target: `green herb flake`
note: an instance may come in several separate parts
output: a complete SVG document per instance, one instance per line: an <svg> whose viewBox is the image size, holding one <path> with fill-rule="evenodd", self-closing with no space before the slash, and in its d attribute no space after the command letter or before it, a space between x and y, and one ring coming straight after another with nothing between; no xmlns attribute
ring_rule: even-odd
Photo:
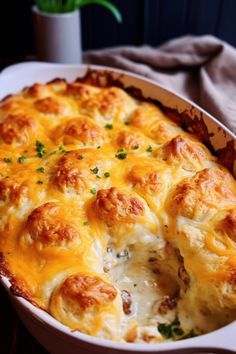
<svg viewBox="0 0 236 354"><path fill-rule="evenodd" d="M97 179L101 179L101 176L97 175L96 176Z"/></svg>
<svg viewBox="0 0 236 354"><path fill-rule="evenodd" d="M111 124L106 124L105 127L106 129L111 130L113 129L113 125Z"/></svg>
<svg viewBox="0 0 236 354"><path fill-rule="evenodd" d="M179 326L180 324L180 322L177 316L175 319L171 324L173 326Z"/></svg>
<svg viewBox="0 0 236 354"><path fill-rule="evenodd" d="M126 158L127 157L127 153L123 152L121 152L115 155L116 158L117 156L117 158L122 160Z"/></svg>
<svg viewBox="0 0 236 354"><path fill-rule="evenodd" d="M159 323L158 326L158 330L163 337L167 339L168 339L172 338L176 340L180 340L190 338L197 336L197 335L193 329L189 332L186 334L184 334L184 332L182 328L180 326L180 322L177 316L173 322L169 324L163 323Z"/></svg>
<svg viewBox="0 0 236 354"><path fill-rule="evenodd" d="M150 145L146 150L146 152L152 152L153 150L153 149Z"/></svg>
<svg viewBox="0 0 236 354"><path fill-rule="evenodd" d="M18 163L22 164L23 163L26 161L26 157L22 156L18 158Z"/></svg>
<svg viewBox="0 0 236 354"><path fill-rule="evenodd" d="M12 158L6 157L2 160L6 163L12 163Z"/></svg>
<svg viewBox="0 0 236 354"><path fill-rule="evenodd" d="M50 155L55 155L57 152L57 150L54 150L50 152Z"/></svg>
<svg viewBox="0 0 236 354"><path fill-rule="evenodd" d="M45 171L44 167L39 167L41 168L37 168L36 171L42 173L46 172Z"/></svg>
<svg viewBox="0 0 236 354"><path fill-rule="evenodd" d="M172 337L172 328L171 324L160 323L159 325L158 323L158 330L163 337L167 339L173 338Z"/></svg>
<svg viewBox="0 0 236 354"><path fill-rule="evenodd" d="M82 154L80 154L79 157L80 160L84 158L84 155Z"/></svg>
<svg viewBox="0 0 236 354"><path fill-rule="evenodd" d="M38 184L40 185L44 183L43 182L42 180L38 180L37 183Z"/></svg>
<svg viewBox="0 0 236 354"><path fill-rule="evenodd" d="M37 156L41 158L46 154L46 152L45 145L41 142L37 140L35 145L36 145Z"/></svg>
<svg viewBox="0 0 236 354"><path fill-rule="evenodd" d="M177 336L182 336L184 333L185 332L181 329L183 328L178 327L174 327L173 329L173 333Z"/></svg>
<svg viewBox="0 0 236 354"><path fill-rule="evenodd" d="M85 226L89 225L89 221L84 221L83 224Z"/></svg>
<svg viewBox="0 0 236 354"><path fill-rule="evenodd" d="M95 188L91 188L93 189L90 189L90 193L94 195L96 195L97 192Z"/></svg>
<svg viewBox="0 0 236 354"><path fill-rule="evenodd" d="M93 174L97 174L99 171L98 167L97 166L91 169L90 170Z"/></svg>
<svg viewBox="0 0 236 354"><path fill-rule="evenodd" d="M59 151L61 151L63 153L67 153L68 151L63 147L65 146L61 146L59 147Z"/></svg>
<svg viewBox="0 0 236 354"><path fill-rule="evenodd" d="M110 173L109 172L105 172L104 175L105 179L106 178L110 177Z"/></svg>

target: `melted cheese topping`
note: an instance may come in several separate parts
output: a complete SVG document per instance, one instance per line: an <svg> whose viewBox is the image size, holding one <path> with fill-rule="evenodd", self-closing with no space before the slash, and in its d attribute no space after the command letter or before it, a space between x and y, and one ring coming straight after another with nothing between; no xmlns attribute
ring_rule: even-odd
<svg viewBox="0 0 236 354"><path fill-rule="evenodd" d="M50 313L57 319L72 329L100 337L118 341L139 342L161 342L172 335L175 339L180 339L194 329L198 334L210 331L228 323L236 318L236 183L228 171L224 169L196 137L185 132L173 122L155 105L134 99L123 90L115 87L99 88L77 82L73 83L57 80L49 84L36 84L0 102L0 250L4 258L4 265L14 280L14 285L23 296ZM169 330L174 323L181 327Z"/></svg>

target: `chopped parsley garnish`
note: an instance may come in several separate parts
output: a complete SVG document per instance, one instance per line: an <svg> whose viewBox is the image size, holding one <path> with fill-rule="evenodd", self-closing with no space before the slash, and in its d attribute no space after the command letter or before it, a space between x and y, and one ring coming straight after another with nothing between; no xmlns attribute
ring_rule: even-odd
<svg viewBox="0 0 236 354"><path fill-rule="evenodd" d="M85 225L89 225L89 221L85 221L84 220L83 225L87 226Z"/></svg>
<svg viewBox="0 0 236 354"><path fill-rule="evenodd" d="M178 336L182 336L184 333L185 332L181 329L183 328L178 327L174 327L173 330L174 334Z"/></svg>
<svg viewBox="0 0 236 354"><path fill-rule="evenodd" d="M91 190L90 188L90 193L94 195L98 192L95 190L97 189L93 188Z"/></svg>
<svg viewBox="0 0 236 354"><path fill-rule="evenodd" d="M26 158L27 157L22 156L18 158L18 163L22 164L23 163L25 162Z"/></svg>
<svg viewBox="0 0 236 354"><path fill-rule="evenodd" d="M46 154L46 150L45 145L41 142L37 140L35 145L36 145L37 156L41 158Z"/></svg>
<svg viewBox="0 0 236 354"><path fill-rule="evenodd" d="M3 159L5 163L11 163L12 162L12 158L5 157L4 159Z"/></svg>
<svg viewBox="0 0 236 354"><path fill-rule="evenodd" d="M111 124L107 124L106 123L105 128L109 130L113 129L113 125Z"/></svg>
<svg viewBox="0 0 236 354"><path fill-rule="evenodd" d="M97 175L96 174L96 178L101 179L101 176Z"/></svg>
<svg viewBox="0 0 236 354"><path fill-rule="evenodd" d="M59 149L62 153L67 153L68 151L63 147L65 146L60 146Z"/></svg>
<svg viewBox="0 0 236 354"><path fill-rule="evenodd" d="M44 183L43 182L42 180L38 180L37 183L38 184L40 185Z"/></svg>
<svg viewBox="0 0 236 354"><path fill-rule="evenodd" d="M109 172L105 172L104 175L104 177L108 178L109 176L110 178L110 173Z"/></svg>
<svg viewBox="0 0 236 354"><path fill-rule="evenodd" d="M127 153L122 152L115 155L116 158L117 156L117 158L122 160L126 158L127 157Z"/></svg>
<svg viewBox="0 0 236 354"><path fill-rule="evenodd" d="M90 170L93 174L97 174L99 170L97 166L94 168L90 169Z"/></svg>
<svg viewBox="0 0 236 354"><path fill-rule="evenodd" d="M54 150L50 152L50 155L53 155L57 153L57 150Z"/></svg>
<svg viewBox="0 0 236 354"><path fill-rule="evenodd" d="M174 326L179 326L180 324L180 322L177 316L174 321L171 323L173 327Z"/></svg>
<svg viewBox="0 0 236 354"><path fill-rule="evenodd" d="M150 146L145 150L148 152L152 152L153 150L152 146Z"/></svg>
<svg viewBox="0 0 236 354"><path fill-rule="evenodd" d="M160 323L159 325L158 323L158 330L162 336L166 338L167 339L172 338L173 335L172 330L172 326L170 323L169 325L164 323Z"/></svg>
<svg viewBox="0 0 236 354"><path fill-rule="evenodd" d="M118 152L119 153L114 156L117 157L117 158L122 160L126 158L127 157L127 153L125 152L124 148L120 148L118 151Z"/></svg>
<svg viewBox="0 0 236 354"><path fill-rule="evenodd" d="M37 168L36 171L42 173L46 172L45 171L44 167L39 167L41 168Z"/></svg>
<svg viewBox="0 0 236 354"><path fill-rule="evenodd" d="M189 332L186 334L184 334L184 332L182 328L180 326L180 322L178 318L176 318L173 322L169 324L163 323L159 323L158 326L158 330L163 337L167 339L168 339L172 338L176 340L180 340L190 338L198 335L195 333L193 329Z"/></svg>
<svg viewBox="0 0 236 354"><path fill-rule="evenodd" d="M80 154L79 157L80 160L84 158L84 155L82 154Z"/></svg>

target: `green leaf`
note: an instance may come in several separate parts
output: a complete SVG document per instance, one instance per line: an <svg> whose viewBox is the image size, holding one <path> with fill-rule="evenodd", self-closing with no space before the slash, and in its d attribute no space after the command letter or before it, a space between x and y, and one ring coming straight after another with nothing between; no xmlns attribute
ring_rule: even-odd
<svg viewBox="0 0 236 354"><path fill-rule="evenodd" d="M121 23L122 21L122 16L120 12L116 6L107 0L76 0L76 4L78 8L80 8L87 5L91 4L95 4L100 5L108 9L113 15L116 19L118 23Z"/></svg>
<svg viewBox="0 0 236 354"><path fill-rule="evenodd" d="M38 6L39 10L48 13L66 13L74 11L78 8L91 4L95 4L100 5L108 9L113 14L117 21L117 22L121 23L122 21L122 17L120 12L116 6L107 0L35 0L35 4Z"/></svg>

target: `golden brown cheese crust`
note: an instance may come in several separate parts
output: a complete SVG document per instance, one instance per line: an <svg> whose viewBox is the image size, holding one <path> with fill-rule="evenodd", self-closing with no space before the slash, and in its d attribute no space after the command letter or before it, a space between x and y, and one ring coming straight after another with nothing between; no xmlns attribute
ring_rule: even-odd
<svg viewBox="0 0 236 354"><path fill-rule="evenodd" d="M17 143L21 144L25 143L29 140L29 136L34 134L34 133L36 129L36 122L33 117L28 116L25 114L9 114L5 119L0 125L0 136L4 143L8 144Z"/></svg>
<svg viewBox="0 0 236 354"><path fill-rule="evenodd" d="M105 282L97 277L83 274L78 274L80 275L71 276L64 282L60 289L62 296L68 300L71 300L76 302L82 311L85 311L92 308L96 308L97 306L106 304L113 301L117 295L116 289L111 285Z"/></svg>
<svg viewBox="0 0 236 354"><path fill-rule="evenodd" d="M8 201L13 203L14 204L18 203L20 200L28 195L28 188L27 181L21 182L15 181L8 178L6 179L2 179L0 182L0 200L6 202Z"/></svg>
<svg viewBox="0 0 236 354"><path fill-rule="evenodd" d="M105 222L109 225L118 222L125 222L123 223L135 221L138 216L144 214L144 207L142 203L139 199L128 194L123 193L119 191L114 187L107 190L99 190L97 194L96 198L92 206L95 213L99 219Z"/></svg>
<svg viewBox="0 0 236 354"><path fill-rule="evenodd" d="M173 214L180 214L191 219L194 218L203 217L211 209L219 210L219 209L227 207L232 207L236 204L235 185L234 181L228 173L219 169L205 169L197 172L195 176L189 180L186 180L177 185L176 190L171 199L171 210Z"/></svg>
<svg viewBox="0 0 236 354"><path fill-rule="evenodd" d="M40 241L44 244L57 245L63 242L71 241L78 236L78 231L74 226L69 224L68 221L62 219L60 211L61 206L57 203L53 202L48 202L35 209L29 216L26 224L26 228L30 235L32 239Z"/></svg>
<svg viewBox="0 0 236 354"><path fill-rule="evenodd" d="M0 103L0 253L1 257L0 272L10 277L16 294L23 296L50 313L60 321L75 330L100 337L119 341L142 342L160 342L164 338L157 330L157 322L161 315L163 322L170 323L173 315L178 316L184 329L186 316L192 319L194 328L203 333L219 327L236 319L236 181L196 137L184 131L153 104L135 99L118 87L103 88L77 82L69 83L63 80L55 80L47 85L37 83ZM114 273L124 263L121 279ZM134 277L141 277L141 283L136 282L128 289ZM158 285L161 295L158 299Z"/></svg>
<svg viewBox="0 0 236 354"><path fill-rule="evenodd" d="M64 126L58 127L54 133L53 131L53 136L57 138L55 139L60 142L60 141L64 144L80 144L85 146L92 145L92 146L96 144L98 145L102 143L104 139L105 134L105 130L103 129L90 118L86 116L79 116L66 122Z"/></svg>

